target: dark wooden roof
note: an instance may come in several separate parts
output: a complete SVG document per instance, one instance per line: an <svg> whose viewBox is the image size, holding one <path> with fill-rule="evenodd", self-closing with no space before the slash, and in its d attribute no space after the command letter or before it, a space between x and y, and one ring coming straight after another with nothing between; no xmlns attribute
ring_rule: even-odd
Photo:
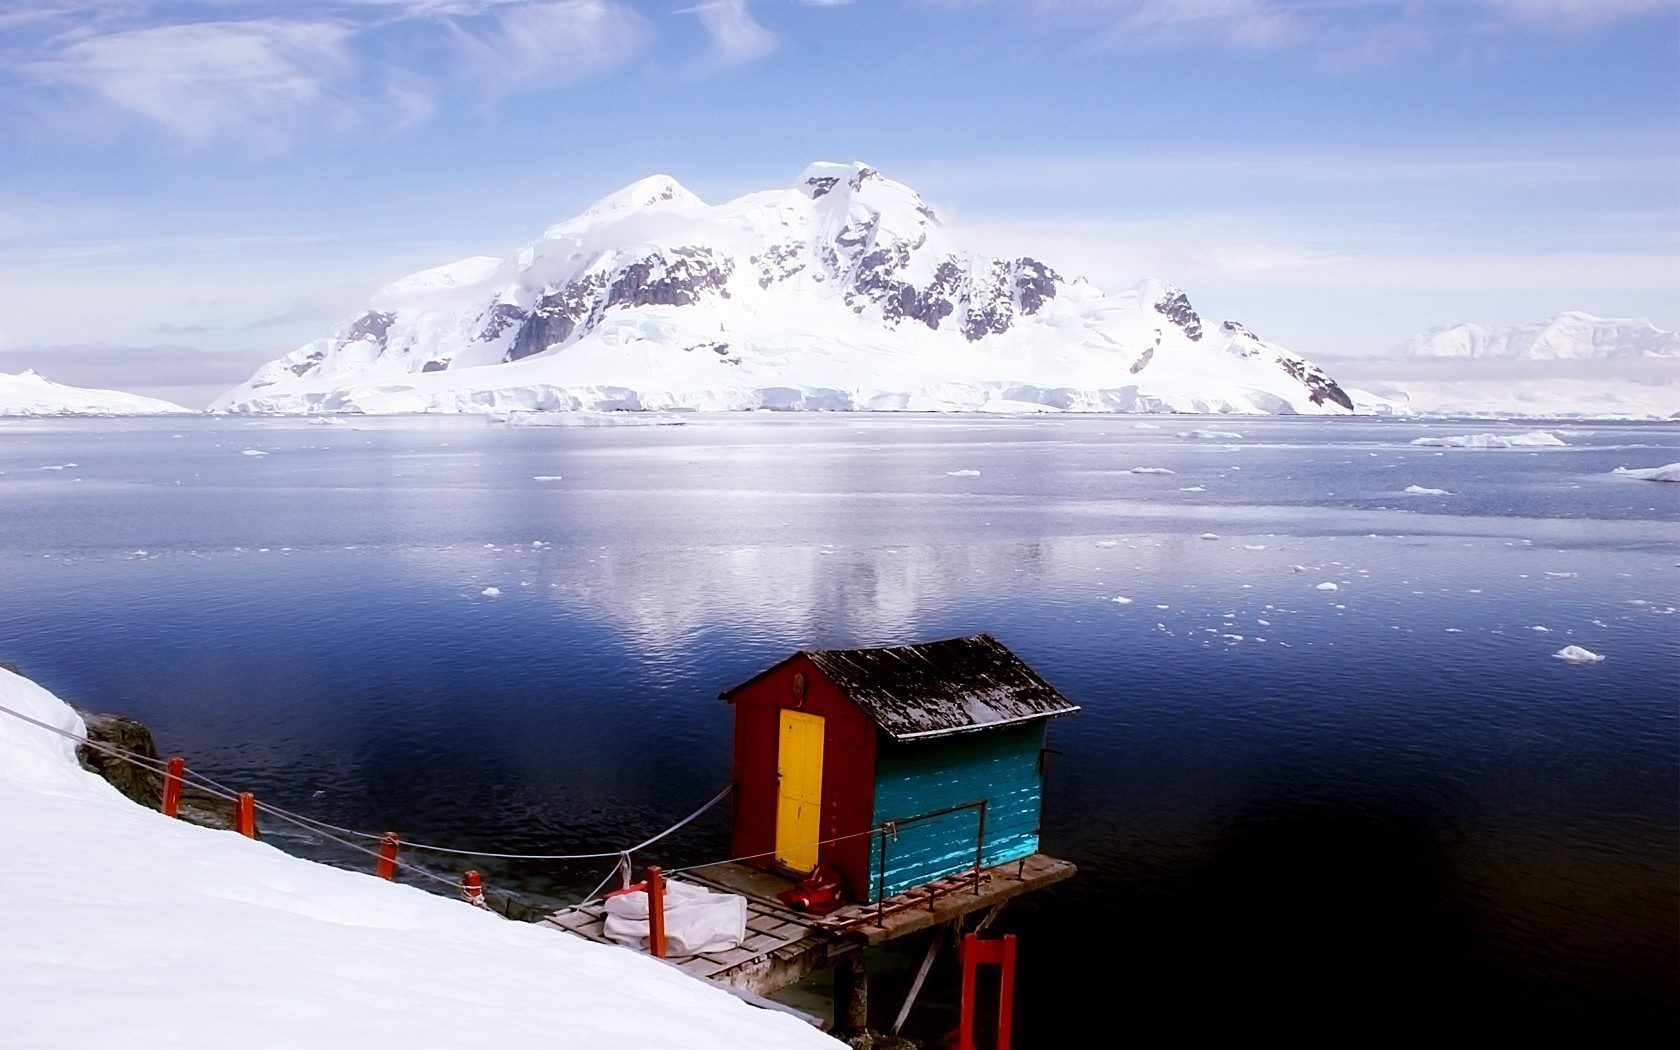
<svg viewBox="0 0 1680 1050"><path fill-rule="evenodd" d="M985 634L907 646L849 650L810 650L802 653L883 731L897 741L923 739L1059 716L1079 710L997 640ZM738 686L722 695L726 698L743 686Z"/></svg>

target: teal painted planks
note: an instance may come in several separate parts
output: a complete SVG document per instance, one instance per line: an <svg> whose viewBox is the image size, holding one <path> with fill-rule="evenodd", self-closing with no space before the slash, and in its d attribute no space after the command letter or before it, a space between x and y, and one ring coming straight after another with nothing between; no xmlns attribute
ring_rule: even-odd
<svg viewBox="0 0 1680 1050"><path fill-rule="evenodd" d="M985 800L985 823L982 865L991 866L1023 858L1037 851L1042 799L1040 760L1046 729L1044 721L925 741L896 744L883 739L877 751L874 824L897 823L897 836L887 835L872 849L867 899L874 900L878 891L886 896L974 866L981 808L969 804ZM882 879L883 848L885 853L885 874Z"/></svg>

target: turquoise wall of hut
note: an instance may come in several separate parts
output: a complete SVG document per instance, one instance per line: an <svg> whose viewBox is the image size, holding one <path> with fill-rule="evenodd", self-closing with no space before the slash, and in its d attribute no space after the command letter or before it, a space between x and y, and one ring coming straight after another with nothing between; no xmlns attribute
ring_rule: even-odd
<svg viewBox="0 0 1680 1050"><path fill-rule="evenodd" d="M1041 757L1048 722L1040 721L919 741L895 742L883 737L877 746L873 826L898 823L897 837L884 836L885 873L882 869L883 842L872 843L867 899L871 901L973 866L980 823L979 808L968 804L986 801L981 857L983 867L1024 859L1038 850L1042 797ZM949 809L946 813L921 820L913 818Z"/></svg>

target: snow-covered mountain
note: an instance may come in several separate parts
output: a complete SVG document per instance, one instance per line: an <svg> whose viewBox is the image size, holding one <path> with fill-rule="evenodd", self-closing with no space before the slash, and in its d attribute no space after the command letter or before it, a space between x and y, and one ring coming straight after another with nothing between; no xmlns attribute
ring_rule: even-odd
<svg viewBox="0 0 1680 1050"><path fill-rule="evenodd" d="M1570 310L1544 322L1508 327L1489 327L1471 323L1435 327L1419 333L1393 351L1393 356L1408 357L1489 359L1498 360L1575 360L1621 358L1680 357L1680 332L1660 330L1643 319L1608 319Z"/></svg>
<svg viewBox="0 0 1680 1050"><path fill-rule="evenodd" d="M471 258L410 276L379 291L364 312L326 337L272 362L211 407L234 412L385 412L625 409L1003 410L1038 407L1068 410L1348 414L1355 403L1322 369L1231 322L1205 325L1181 290L1153 279L1111 296L1032 258L997 259L957 246L916 192L862 164L817 163L792 184L710 207L669 177L654 175L607 197L506 259Z"/></svg>
<svg viewBox="0 0 1680 1050"><path fill-rule="evenodd" d="M51 382L30 368L18 374L0 373L0 416L52 416L193 414L193 410L167 401L117 391L76 387Z"/></svg>

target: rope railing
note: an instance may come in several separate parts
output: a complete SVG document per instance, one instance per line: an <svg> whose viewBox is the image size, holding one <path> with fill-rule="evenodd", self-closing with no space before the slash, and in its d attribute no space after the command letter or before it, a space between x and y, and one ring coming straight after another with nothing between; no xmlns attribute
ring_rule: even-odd
<svg viewBox="0 0 1680 1050"><path fill-rule="evenodd" d="M614 875L627 865L630 855L660 841L696 820L728 796L732 788L726 787L710 800L675 824L627 849L575 854L508 853L461 849L428 843L402 841L403 849L477 858L548 861L571 861L613 858L620 861L585 902L593 899ZM255 809L312 832L341 846L394 865L399 869L454 887L456 883L452 880L349 840L359 838L371 841L384 841L385 835L346 828L290 811L268 803L253 801ZM169 776L167 761L89 739L0 704L0 711L98 752L148 770L161 776ZM181 779L209 795L231 802L237 802L241 793L202 773L188 769L179 773Z"/></svg>
<svg viewBox="0 0 1680 1050"><path fill-rule="evenodd" d="M599 902L601 891L619 874L628 885L632 854L660 841L698 819L729 795L733 787L728 786L680 821L627 849L577 854L527 854L468 850L426 843L401 841L403 849L475 858L547 861L575 861L614 858L617 862L597 886L573 908ZM899 826L977 806L981 813L975 863L975 885L978 892L986 809L983 802L964 804L793 847L779 845L776 849L668 869L663 874L667 877L745 861L760 860L793 850L813 848L864 837L882 836L882 856L877 877L884 880L886 839L897 836ZM453 880L396 858L394 850L369 848L349 839L356 838L385 843L389 836L345 828L252 799L254 809L314 833L345 848L373 858L379 862L459 890L460 885ZM0 711L101 753L152 771L162 777L176 777L213 796L236 804L246 796L212 778L185 768L177 774L169 771L167 761L89 739L0 704Z"/></svg>

